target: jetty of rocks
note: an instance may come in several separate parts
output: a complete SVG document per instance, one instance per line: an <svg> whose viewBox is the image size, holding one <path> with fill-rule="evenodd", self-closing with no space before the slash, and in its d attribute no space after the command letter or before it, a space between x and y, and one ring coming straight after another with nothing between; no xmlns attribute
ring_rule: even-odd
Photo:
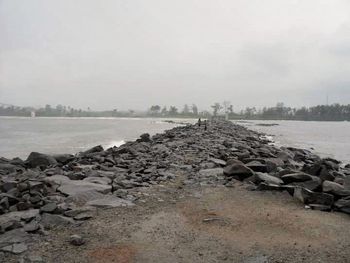
<svg viewBox="0 0 350 263"><path fill-rule="evenodd" d="M0 253L20 254L27 250L26 242L31 236L44 234L47 229L59 225L79 224L93 216L96 209L123 206L132 206L135 198L131 193L132 189L176 181L177 175L185 176L185 185L222 185L230 187L239 181L245 182L251 191L286 191L294 198L298 199L306 208L327 211L336 211L350 214L350 167L330 158L322 158L307 150L288 147L275 147L264 135L228 121L209 121L207 131L203 126L193 125L179 126L152 137L148 134L144 134L136 141L128 142L121 146L107 149L98 146L75 155L65 154L51 156L33 151L26 160L0 158Z"/></svg>

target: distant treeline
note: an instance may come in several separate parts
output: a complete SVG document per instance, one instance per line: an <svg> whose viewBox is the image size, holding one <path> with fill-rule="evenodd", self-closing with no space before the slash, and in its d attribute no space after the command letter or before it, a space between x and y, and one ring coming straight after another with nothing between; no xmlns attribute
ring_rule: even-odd
<svg viewBox="0 0 350 263"><path fill-rule="evenodd" d="M287 107L282 103L278 103L273 107L265 107L261 109L257 109L254 107L249 107L236 113L233 109L233 105L228 102L223 103L216 103L211 106L212 111L199 111L195 104L190 105L186 104L180 110L174 106L166 107L168 106L153 105L146 111L134 111L136 110L120 111L116 109L105 111L94 111L89 108L85 110L77 109L67 106L57 105L55 108L50 105L37 109L30 107L0 106L0 116L17 116L30 117L34 112L37 117L167 117L190 118L208 118L214 116L226 116L230 119L245 119L268 120L294 120L317 121L350 121L350 105L342 105L338 104L326 105L320 105L312 107L293 108Z"/></svg>

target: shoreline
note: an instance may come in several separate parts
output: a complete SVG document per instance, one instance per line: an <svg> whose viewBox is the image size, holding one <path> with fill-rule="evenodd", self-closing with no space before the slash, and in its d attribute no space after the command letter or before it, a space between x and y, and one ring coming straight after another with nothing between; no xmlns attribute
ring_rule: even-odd
<svg viewBox="0 0 350 263"><path fill-rule="evenodd" d="M194 188L200 186L232 188L241 183L253 191L284 192L301 203L300 208L324 211L336 211L350 214L350 167L341 167L340 162L330 158L323 159L307 150L288 147L277 147L270 145L269 140L263 138L263 134L233 123L224 121L210 121L207 131L197 125L178 126L162 133L151 136L144 134L136 141L128 142L120 146L107 149L97 146L75 155L65 154L51 156L38 153L31 153L27 160L0 158L0 250L8 255L28 252L27 240L44 234L46 230L53 227L78 224L92 217L96 209L123 207L133 207L137 199L134 192L140 189L149 189L167 183L176 185L181 177L182 183L178 187ZM9 236L16 237L9 241Z"/></svg>

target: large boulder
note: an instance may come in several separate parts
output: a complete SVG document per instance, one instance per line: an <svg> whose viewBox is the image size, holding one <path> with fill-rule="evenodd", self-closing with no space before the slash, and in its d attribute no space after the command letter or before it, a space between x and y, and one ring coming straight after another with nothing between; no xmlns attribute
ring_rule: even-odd
<svg viewBox="0 0 350 263"><path fill-rule="evenodd" d="M312 176L312 180L310 180L302 182L295 182L290 184L290 185L302 187L309 190L314 191L316 191L321 190L322 182L323 181L319 178L315 176Z"/></svg>
<svg viewBox="0 0 350 263"><path fill-rule="evenodd" d="M251 169L255 172L267 173L265 172L267 172L267 168L266 164L264 164L258 161L252 161L244 165L247 167Z"/></svg>
<svg viewBox="0 0 350 263"><path fill-rule="evenodd" d="M287 174L282 176L281 178L285 184L287 184L297 182L303 182L308 181L313 179L313 176L310 175L305 173L299 172L300 173Z"/></svg>
<svg viewBox="0 0 350 263"><path fill-rule="evenodd" d="M272 184L279 185L283 184L283 181L281 179L274 176L272 176L266 173L262 173L259 172L255 173L253 181L254 181L254 183L258 184L262 182L264 182L268 184Z"/></svg>
<svg viewBox="0 0 350 263"><path fill-rule="evenodd" d="M338 210L345 213L350 214L350 197L345 197L347 198L339 199L336 203L335 201L334 207Z"/></svg>
<svg viewBox="0 0 350 263"><path fill-rule="evenodd" d="M322 185L323 191L323 192L330 193L337 196L350 196L350 190L346 190L343 186L337 183L329 181L324 181Z"/></svg>
<svg viewBox="0 0 350 263"><path fill-rule="evenodd" d="M104 151L104 148L100 145L93 147L87 150L82 153L84 155L88 155L94 153L98 153Z"/></svg>
<svg viewBox="0 0 350 263"><path fill-rule="evenodd" d="M62 193L68 196L75 195L79 193L94 190L101 193L105 194L111 192L113 186L109 185L93 183L82 180L70 180L68 177L60 175L56 175L46 179L46 181L52 184L56 184L60 186L58 188L57 190Z"/></svg>
<svg viewBox="0 0 350 263"><path fill-rule="evenodd" d="M303 188L298 187L294 189L294 197L299 200L303 203L308 205L309 204L314 204L321 205L329 207L329 209L331 208L334 202L334 196L330 194L324 193L320 193L311 191L304 188Z"/></svg>
<svg viewBox="0 0 350 263"><path fill-rule="evenodd" d="M68 163L74 159L74 155L68 154L59 154L51 156L59 163L63 164L67 164Z"/></svg>
<svg viewBox="0 0 350 263"><path fill-rule="evenodd" d="M253 175L255 175L254 174L253 170L242 164L233 164L225 167L223 173L228 177L238 178L239 180L243 180Z"/></svg>
<svg viewBox="0 0 350 263"><path fill-rule="evenodd" d="M57 165L57 161L51 156L44 154L36 152L31 152L26 161L27 166L31 168L39 167L43 167L46 168L49 166Z"/></svg>

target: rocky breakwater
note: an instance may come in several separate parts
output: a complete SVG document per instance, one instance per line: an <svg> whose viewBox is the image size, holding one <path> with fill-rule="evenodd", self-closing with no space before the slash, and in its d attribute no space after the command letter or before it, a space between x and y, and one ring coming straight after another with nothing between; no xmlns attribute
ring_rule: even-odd
<svg viewBox="0 0 350 263"><path fill-rule="evenodd" d="M223 121L214 121L209 123L207 130L196 125L181 126L152 137L145 133L138 140L105 150L100 145L75 155L64 154L51 156L39 153L31 153L25 161L18 158L12 159L0 158L0 249L1 253L9 253L20 254L26 251L28 242L38 235L45 235L48 229L60 226L79 224L95 215L97 209L121 206L132 206L137 199L138 189L154 185L170 183L178 184L180 177L182 184L188 185L223 185L230 187L240 181L246 182L250 190L288 191L293 197L301 201L308 208L326 211L338 211L350 214L350 166L343 167L336 159L323 159L307 150L292 148L276 148L261 134L232 123Z"/></svg>

